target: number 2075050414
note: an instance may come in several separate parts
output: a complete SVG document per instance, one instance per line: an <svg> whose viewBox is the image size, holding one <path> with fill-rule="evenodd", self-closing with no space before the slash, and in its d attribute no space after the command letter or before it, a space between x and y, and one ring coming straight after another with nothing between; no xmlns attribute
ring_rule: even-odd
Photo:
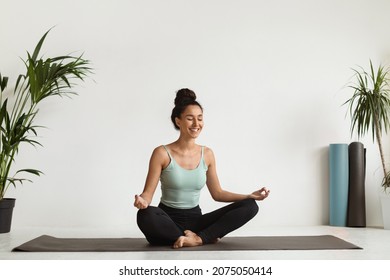
<svg viewBox="0 0 390 280"><path fill-rule="evenodd" d="M212 275L233 275L231 276L238 275L248 275L267 276L271 276L272 274L272 268L270 267L231 267L228 266L224 267L213 267L212 270Z"/></svg>

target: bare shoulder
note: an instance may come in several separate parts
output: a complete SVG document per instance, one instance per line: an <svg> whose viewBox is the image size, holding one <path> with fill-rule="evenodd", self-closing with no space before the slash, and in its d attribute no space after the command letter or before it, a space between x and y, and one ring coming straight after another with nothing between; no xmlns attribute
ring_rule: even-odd
<svg viewBox="0 0 390 280"><path fill-rule="evenodd" d="M208 166L216 161L215 160L215 159L213 151L211 148L205 146L204 149L204 157L205 161Z"/></svg>
<svg viewBox="0 0 390 280"><path fill-rule="evenodd" d="M165 153L166 153L166 151L163 145L161 145L159 146L155 148L154 147L153 154L156 155L161 155Z"/></svg>
<svg viewBox="0 0 390 280"><path fill-rule="evenodd" d="M207 156L213 156L213 151L210 147L204 146L204 152L205 156L209 155Z"/></svg>
<svg viewBox="0 0 390 280"><path fill-rule="evenodd" d="M151 158L151 160L158 163L162 166L164 166L168 165L170 160L167 152L163 145L156 147L153 151Z"/></svg>

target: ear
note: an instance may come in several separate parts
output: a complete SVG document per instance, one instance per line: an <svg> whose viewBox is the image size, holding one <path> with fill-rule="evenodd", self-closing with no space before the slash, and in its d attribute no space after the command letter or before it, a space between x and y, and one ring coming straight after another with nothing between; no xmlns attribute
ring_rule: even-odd
<svg viewBox="0 0 390 280"><path fill-rule="evenodd" d="M176 117L175 117L175 122L178 127L180 127L180 120L181 122L180 118Z"/></svg>

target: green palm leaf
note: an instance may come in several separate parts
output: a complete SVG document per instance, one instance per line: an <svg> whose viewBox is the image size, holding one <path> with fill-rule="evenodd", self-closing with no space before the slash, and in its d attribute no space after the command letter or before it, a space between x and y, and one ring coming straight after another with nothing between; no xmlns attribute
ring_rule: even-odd
<svg viewBox="0 0 390 280"><path fill-rule="evenodd" d="M39 57L41 49L50 30L41 37L32 54L27 51L27 58L24 62L26 69L26 74L22 74L18 76L14 90L15 100L11 105L7 98L3 99L3 92L6 87L9 79L0 75L0 89L1 89L0 102L0 199L2 199L6 190L10 184L22 183L27 179L11 177L8 176L12 165L19 150L19 144L24 143L36 146L41 144L33 137L37 137L37 129L42 126L33 125L35 117L38 112L38 105L43 99L54 96L62 96L75 93L72 88L80 81L91 74L90 62L84 59L83 55L77 56L63 55L51 58L45 58ZM23 172L39 176L43 172L33 169L21 169L15 175Z"/></svg>
<svg viewBox="0 0 390 280"><path fill-rule="evenodd" d="M385 164L381 139L382 133L388 131L390 126L389 111L390 113L390 103L388 75L388 71L381 64L375 72L371 59L370 62L370 70L368 74L362 67L360 70L352 69L355 74L356 82L349 87L353 89L353 94L351 98L347 100L344 104L348 104L351 118L351 133L356 132L359 138L364 136L369 132L371 133L373 141L377 140L381 156L382 166L385 176L383 185L386 190L390 185L390 174L388 177Z"/></svg>

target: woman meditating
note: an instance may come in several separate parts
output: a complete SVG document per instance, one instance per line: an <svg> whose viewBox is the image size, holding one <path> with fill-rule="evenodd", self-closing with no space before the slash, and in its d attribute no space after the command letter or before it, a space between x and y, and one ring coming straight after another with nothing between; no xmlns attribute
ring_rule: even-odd
<svg viewBox="0 0 390 280"><path fill-rule="evenodd" d="M223 190L218 179L214 155L211 149L197 144L196 140L203 128L203 108L196 100L196 94L191 89L182 89L177 92L175 100L175 106L172 111L171 119L175 128L180 131L180 136L175 142L155 148L152 154L149 164L149 169L143 191L140 195L135 195L134 206L139 209L137 215L137 224L151 245L171 245L175 248L194 246L217 242L220 238L242 226L254 217L258 211L256 200L262 200L268 197L270 191L264 187L249 194L239 194ZM212 197L215 201L232 203L209 213L203 215L199 204L200 190L206 185ZM150 206L159 180L161 184L162 195L158 207Z"/></svg>

